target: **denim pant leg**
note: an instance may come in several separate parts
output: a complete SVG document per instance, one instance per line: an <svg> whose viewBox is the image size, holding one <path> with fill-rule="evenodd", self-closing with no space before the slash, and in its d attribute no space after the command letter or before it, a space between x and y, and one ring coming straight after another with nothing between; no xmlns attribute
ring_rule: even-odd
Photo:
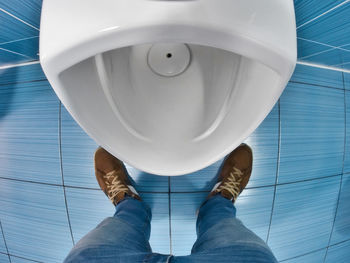
<svg viewBox="0 0 350 263"><path fill-rule="evenodd" d="M204 203L200 209L197 221L197 240L194 245L190 256L180 257L174 257L171 262L209 262L262 263L277 263L277 261L266 243L251 231L244 226L240 220L236 219L236 210L231 201L225 198L220 195L216 195Z"/></svg>
<svg viewBox="0 0 350 263"><path fill-rule="evenodd" d="M150 262L166 262L169 256L151 253L152 251L149 243L150 231L151 212L148 206L143 202L127 197L116 206L116 211L114 217L107 218L103 221L94 229L82 238L71 251L64 262L68 263L72 262L76 263L81 262L87 263L94 262L104 263L119 262L125 263Z"/></svg>

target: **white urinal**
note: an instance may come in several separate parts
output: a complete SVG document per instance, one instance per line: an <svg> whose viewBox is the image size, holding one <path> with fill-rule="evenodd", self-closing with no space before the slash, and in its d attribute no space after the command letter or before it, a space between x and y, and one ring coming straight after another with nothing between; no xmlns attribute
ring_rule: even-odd
<svg viewBox="0 0 350 263"><path fill-rule="evenodd" d="M120 159L146 172L162 175L177 175L189 173L208 166L226 155L236 147L257 128L271 110L283 91L294 69L296 61L296 31L293 0L106 0L43 0L40 40L40 58L43 69L58 96L72 116L96 142Z"/></svg>

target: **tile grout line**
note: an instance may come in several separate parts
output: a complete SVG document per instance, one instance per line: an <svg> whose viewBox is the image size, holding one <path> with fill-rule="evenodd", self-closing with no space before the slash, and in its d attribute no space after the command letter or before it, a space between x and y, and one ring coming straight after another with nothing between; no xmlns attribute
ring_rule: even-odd
<svg viewBox="0 0 350 263"><path fill-rule="evenodd" d="M329 47L329 49L327 51L334 49L339 49L344 51L348 51L349 52L350 50L349 50L343 47L349 46L349 44L344 44L339 46L335 46L320 42L309 39L304 38L302 37L298 37L297 35L297 39L298 39L315 44L321 45L324 46ZM309 56L304 56L306 57L301 57L304 58Z"/></svg>
<svg viewBox="0 0 350 263"><path fill-rule="evenodd" d="M38 28L23 20L18 17L7 11L2 8L0 8L0 12L1 11L17 20L36 30L39 31L41 30L39 29Z"/></svg>
<svg viewBox="0 0 350 263"><path fill-rule="evenodd" d="M328 248L328 245L327 247L323 247L315 250L310 251L306 253L302 254L289 258L281 260L280 263L291 260L292 259L294 259L308 255L316 252L321 251ZM339 245L343 243L348 242L350 241L350 239L346 239L346 240L341 241L329 246L329 247L333 247Z"/></svg>
<svg viewBox="0 0 350 263"><path fill-rule="evenodd" d="M172 255L172 231L171 224L172 226L171 221L171 183L170 176L168 176L168 206L169 222L169 237L170 241L169 243L170 249L169 247L170 251L170 255Z"/></svg>
<svg viewBox="0 0 350 263"><path fill-rule="evenodd" d="M62 187L76 189L87 190L96 191L100 191L102 190L98 188L86 187L82 186L66 185L50 183L35 181L26 180L14 178L4 177L0 176L0 179L5 180L15 181L19 182L36 184L45 185L56 187ZM276 186L294 184L313 181L317 180L321 180L334 177L341 176L341 174L335 174L333 175L325 176L314 178L301 180L282 183L277 183ZM171 192L171 194L178 194L199 193L209 193L210 189L206 190L188 191L179 191ZM276 185L274 184L270 185L266 185L250 187L246 187L245 189L257 189L273 187ZM167 194L170 192L168 191L162 191L164 192L156 191L137 191L140 193L146 193L150 194L154 193L161 194ZM343 174L350 174L350 172L346 173Z"/></svg>
<svg viewBox="0 0 350 263"><path fill-rule="evenodd" d="M335 223L338 211L340 197L342 189L343 176L344 172L344 167L346 151L346 135L347 131L346 128L346 120L347 116L346 111L346 98L345 83L345 79L344 72L342 75L344 91L344 139L343 156L342 169L342 173L340 179L340 183L337 201L335 212L334 216L331 230L324 258L323 263L325 263L328 254L328 250L330 245L333 234Z"/></svg>
<svg viewBox="0 0 350 263"><path fill-rule="evenodd" d="M271 209L270 219L267 236L266 239L266 244L268 244L269 239L270 235L272 220L274 209L276 196L278 177L279 173L280 157L281 139L281 103L279 98L278 103L278 114L279 118L278 127L278 145L277 160L276 173L273 198Z"/></svg>
<svg viewBox="0 0 350 263"><path fill-rule="evenodd" d="M349 45L350 44L347 44L339 46L334 46L319 42L303 38L299 37L297 37L297 40L300 40L312 43L318 45L327 47L327 49L304 56L298 58L298 60L303 61L303 60L311 58L315 56L333 51L338 50L345 52L350 52L350 50L348 49L342 48ZM333 67L336 67L338 65L333 65ZM339 65L341 65L340 63Z"/></svg>
<svg viewBox="0 0 350 263"><path fill-rule="evenodd" d="M310 23L327 14L333 11L349 2L350 2L350 0L346 0L341 3L335 6L323 13L313 18L308 21L297 27L297 30L306 25Z"/></svg>
<svg viewBox="0 0 350 263"><path fill-rule="evenodd" d="M62 139L62 120L61 116L62 110L61 112L62 106L62 104L60 100L59 103L59 125L58 123L59 130L58 134L59 138L59 151L60 165L60 169L62 181L64 197L66 211L68 224L73 245L74 247L75 243L73 235L72 230L69 213L68 208L67 198L66 195L66 191L64 183L63 165L62 162L62 149L61 145Z"/></svg>
<svg viewBox="0 0 350 263"><path fill-rule="evenodd" d="M329 86L317 84L304 82L300 81L290 80L289 83L301 84L311 86L319 87L323 88L327 88L339 90L343 91L345 89L341 88L340 88Z"/></svg>
<svg viewBox="0 0 350 263"><path fill-rule="evenodd" d="M39 36L31 36L33 37L28 37L20 39L3 42L0 42L0 46L3 45L7 44L14 43L27 40L37 38L39 38Z"/></svg>
<svg viewBox="0 0 350 263"><path fill-rule="evenodd" d="M45 262L34 260L35 259L31 259L24 257L11 254L7 254L9 255L7 256L14 257L27 260L28 261L39 263L43 263Z"/></svg>
<svg viewBox="0 0 350 263"><path fill-rule="evenodd" d="M328 247L324 247L322 248L310 251L306 253L295 256L290 258L284 259L278 262L280 263L294 259L302 257L313 253L321 251L327 248Z"/></svg>
<svg viewBox="0 0 350 263"><path fill-rule="evenodd" d="M34 60L32 61L19 63L15 64L11 64L2 66L0 66L0 70L5 69L15 68L18 67L27 66L35 64L40 64L40 60Z"/></svg>
<svg viewBox="0 0 350 263"><path fill-rule="evenodd" d="M0 221L0 227L4 243L7 253L9 260L10 263L11 263L11 259L9 253L8 247L6 242L5 235L3 229L1 219Z"/></svg>
<svg viewBox="0 0 350 263"><path fill-rule="evenodd" d="M0 87L5 86L15 85L20 84L24 84L37 83L41 83L48 82L48 80L46 79L40 79L36 80L22 81L16 82L12 82L11 84L11 82L3 84L0 84Z"/></svg>
<svg viewBox="0 0 350 263"><path fill-rule="evenodd" d="M28 59L32 58L28 56L21 53L16 52L3 48L0 47L0 50L10 53L17 55L22 56L26 58L30 58Z"/></svg>
<svg viewBox="0 0 350 263"><path fill-rule="evenodd" d="M297 64L306 66L318 68L330 70L335 71L341 72L350 73L350 70L339 68L332 66L328 66L315 63L308 62L304 61L302 61L298 59L297 62Z"/></svg>
<svg viewBox="0 0 350 263"><path fill-rule="evenodd" d="M334 65L332 66L337 67L342 66L350 64L350 62L347 62L343 63Z"/></svg>

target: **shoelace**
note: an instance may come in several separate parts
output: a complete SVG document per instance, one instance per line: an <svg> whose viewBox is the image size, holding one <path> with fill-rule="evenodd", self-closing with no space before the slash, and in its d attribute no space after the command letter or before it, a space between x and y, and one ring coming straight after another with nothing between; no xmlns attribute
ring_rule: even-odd
<svg viewBox="0 0 350 263"><path fill-rule="evenodd" d="M237 168L233 166L233 170L230 174L226 181L219 186L217 190L219 192L223 190L227 190L229 193L233 195L234 199L235 200L238 196L240 193L240 186L242 179L243 172Z"/></svg>
<svg viewBox="0 0 350 263"><path fill-rule="evenodd" d="M108 173L103 176L106 180L105 182L107 187L107 193L109 198L113 203L115 198L119 193L123 192L126 193L130 190L118 179L118 174L115 170Z"/></svg>

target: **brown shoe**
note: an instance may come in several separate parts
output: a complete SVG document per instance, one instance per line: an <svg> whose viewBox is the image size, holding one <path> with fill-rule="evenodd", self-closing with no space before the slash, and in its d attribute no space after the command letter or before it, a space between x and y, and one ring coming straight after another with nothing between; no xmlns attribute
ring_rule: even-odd
<svg viewBox="0 0 350 263"><path fill-rule="evenodd" d="M95 166L95 174L98 182L102 190L112 202L115 206L116 205L125 198L126 195L130 196L136 199L141 200L139 195L133 186L132 187L128 177L126 169L123 163L104 149L100 147L96 150L94 158Z"/></svg>
<svg viewBox="0 0 350 263"><path fill-rule="evenodd" d="M252 150L247 144L242 144L232 152L226 159L224 163L219 177L218 182L214 187L208 197L209 198L219 193L224 197L234 202L246 186L250 178L252 170L253 158Z"/></svg>

